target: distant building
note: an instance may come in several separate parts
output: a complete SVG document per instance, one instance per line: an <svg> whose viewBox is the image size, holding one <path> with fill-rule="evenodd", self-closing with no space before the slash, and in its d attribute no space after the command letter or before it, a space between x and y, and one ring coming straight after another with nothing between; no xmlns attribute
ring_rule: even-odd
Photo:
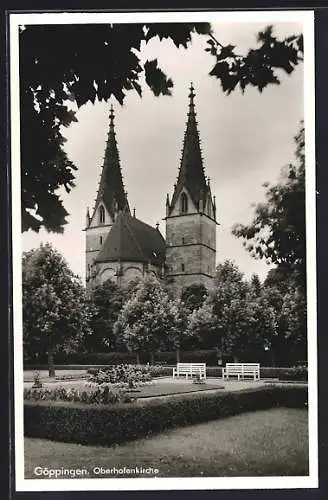
<svg viewBox="0 0 328 500"><path fill-rule="evenodd" d="M158 227L154 228L135 217L135 213L131 214L126 192L124 188L114 127L114 114L111 106L109 130L100 182L92 214L87 209L86 220L86 286L92 287L110 279L122 286L134 278L143 278L150 274L166 282L175 295L179 295L184 288L195 283L210 287L215 273L216 259L216 208L215 199L212 195L209 180L205 176L196 119L194 100L194 89L191 84L189 98L189 108L187 125L184 137L182 156L178 176L171 199L168 193L166 200L166 240L161 234Z"/></svg>

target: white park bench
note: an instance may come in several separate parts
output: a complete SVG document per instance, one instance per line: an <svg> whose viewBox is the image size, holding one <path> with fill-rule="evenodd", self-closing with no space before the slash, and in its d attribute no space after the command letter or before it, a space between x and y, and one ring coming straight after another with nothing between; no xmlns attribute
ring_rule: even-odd
<svg viewBox="0 0 328 500"><path fill-rule="evenodd" d="M260 363L227 363L225 367L222 370L222 376L223 380L227 380L231 377L237 377L238 381L247 377L252 377L255 381L260 379Z"/></svg>
<svg viewBox="0 0 328 500"><path fill-rule="evenodd" d="M173 368L173 378L180 376L185 376L187 380L188 378L189 374L191 378L194 376L199 375L200 379L206 379L206 363L177 363L177 366Z"/></svg>

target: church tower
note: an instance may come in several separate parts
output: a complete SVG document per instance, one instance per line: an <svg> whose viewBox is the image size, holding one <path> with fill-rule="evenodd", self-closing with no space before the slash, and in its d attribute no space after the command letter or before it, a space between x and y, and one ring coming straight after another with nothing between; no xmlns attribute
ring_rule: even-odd
<svg viewBox="0 0 328 500"><path fill-rule="evenodd" d="M119 213L120 212L130 214L130 210L123 182L114 126L114 114L113 107L111 106L109 118L110 122L104 158L98 190L93 209L91 215L88 208L86 215L86 225L85 229L86 237L86 287L90 286L94 269L94 262L106 239Z"/></svg>
<svg viewBox="0 0 328 500"><path fill-rule="evenodd" d="M215 273L216 265L216 212L215 197L212 197L209 179L205 177L198 130L197 125L194 100L195 96L193 85L191 84L189 96L189 109L186 129L184 137L181 161L177 181L171 198L167 194L166 207L166 277L174 295L179 296L183 289L193 284L202 284L207 288L211 287Z"/></svg>

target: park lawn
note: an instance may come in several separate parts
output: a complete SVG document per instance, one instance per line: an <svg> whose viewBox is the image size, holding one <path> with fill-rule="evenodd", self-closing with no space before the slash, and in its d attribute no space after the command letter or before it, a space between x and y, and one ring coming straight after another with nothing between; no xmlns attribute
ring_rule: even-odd
<svg viewBox="0 0 328 500"><path fill-rule="evenodd" d="M36 477L33 472L35 467L82 469L87 468L90 477L134 477L132 476L96 476L93 472L93 467L116 468L150 467L159 469L158 477L188 477L275 476L308 475L308 415L306 409L275 408L268 410L247 413L223 419L166 431L158 435L112 447L88 446L30 438L25 438L25 475L27 479ZM151 477L146 475L137 477Z"/></svg>
<svg viewBox="0 0 328 500"><path fill-rule="evenodd" d="M224 388L217 384L211 384L207 383L203 384L195 384L191 381L185 383L181 382L175 384L174 381L168 382L164 382L160 381L160 382L149 385L142 386L137 389L137 391L126 391L130 394L138 398L146 398L156 396L162 396L178 394L185 393L189 393L207 390L216 390Z"/></svg>

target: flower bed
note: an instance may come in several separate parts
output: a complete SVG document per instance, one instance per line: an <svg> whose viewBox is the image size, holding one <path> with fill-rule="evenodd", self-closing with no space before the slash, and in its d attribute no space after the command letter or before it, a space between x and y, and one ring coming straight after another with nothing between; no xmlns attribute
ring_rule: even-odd
<svg viewBox="0 0 328 500"><path fill-rule="evenodd" d="M67 401L88 404L113 404L121 402L131 402L134 398L126 393L126 387L120 387L103 384L103 385L96 387L90 385L83 389L59 387L51 388L38 388L24 389L24 401Z"/></svg>
<svg viewBox="0 0 328 500"><path fill-rule="evenodd" d="M106 368L98 369L89 369L88 372L91 376L90 381L97 384L108 383L112 384L119 383L125 383L129 385L129 387L136 387L140 383L146 382L150 382L152 378L150 367L146 365L123 365L110 366Z"/></svg>
<svg viewBox="0 0 328 500"><path fill-rule="evenodd" d="M89 372L89 380L80 387L43 387L35 383L32 388L24 390L24 400L41 401L68 401L89 404L113 404L121 402L130 402L134 399L132 394L127 394L127 391L132 392L142 385L151 383L152 379L149 367L145 366L123 365L119 365Z"/></svg>

